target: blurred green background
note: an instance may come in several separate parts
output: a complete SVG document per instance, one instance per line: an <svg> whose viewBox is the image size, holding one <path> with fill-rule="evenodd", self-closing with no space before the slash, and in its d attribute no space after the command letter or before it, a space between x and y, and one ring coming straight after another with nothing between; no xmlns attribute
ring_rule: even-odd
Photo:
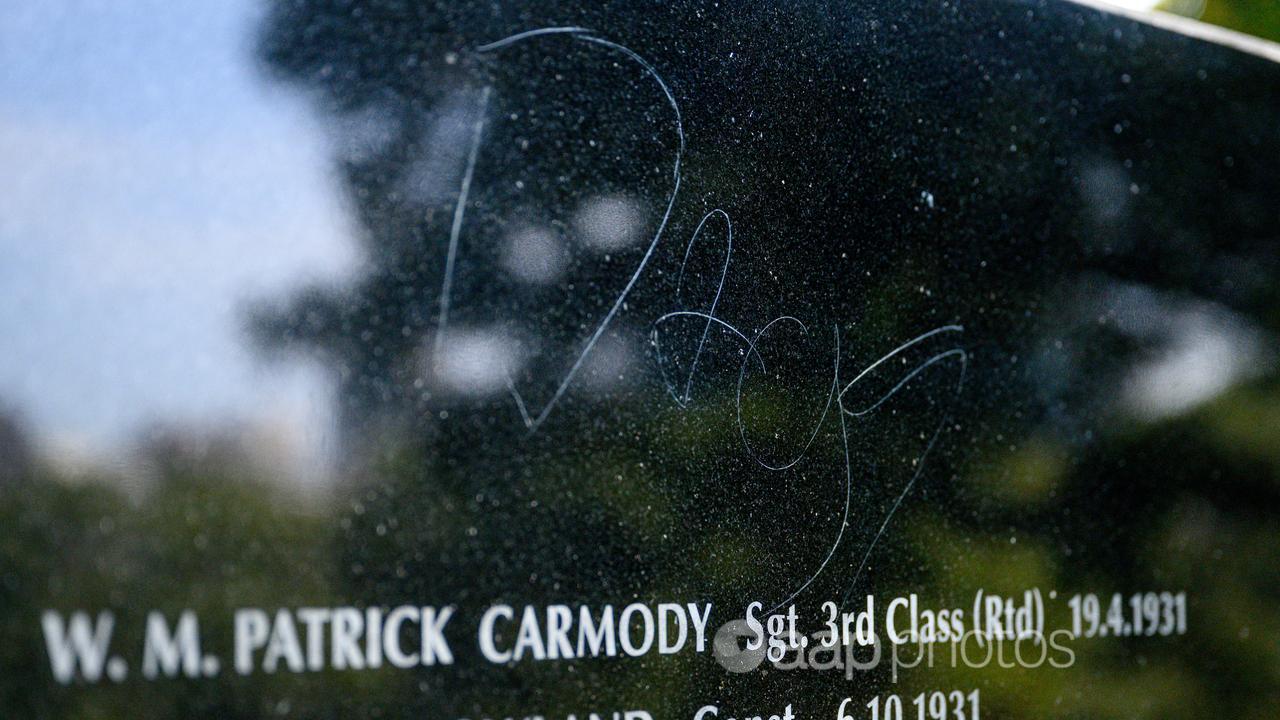
<svg viewBox="0 0 1280 720"><path fill-rule="evenodd" d="M1266 0L1205 0L1203 10L1197 14L1194 8L1182 8L1187 4L1178 0L1167 0L1159 6L1177 14L1181 9L1183 14L1194 17L1198 15L1202 21L1221 26L1273 41L1280 41L1280 4Z"/></svg>

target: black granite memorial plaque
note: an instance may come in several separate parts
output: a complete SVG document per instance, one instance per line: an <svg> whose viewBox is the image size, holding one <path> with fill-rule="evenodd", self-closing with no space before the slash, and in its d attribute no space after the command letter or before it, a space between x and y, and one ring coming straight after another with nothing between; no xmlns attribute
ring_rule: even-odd
<svg viewBox="0 0 1280 720"><path fill-rule="evenodd" d="M246 717L606 720L865 720L1081 717L1274 717L1280 710L1280 201L1280 49L1174 22L1152 24L1073 3L1011 1L439 3L422 0L279 0L264 7L17 12L3 36L9 79L1 82L0 298L0 717Z"/></svg>

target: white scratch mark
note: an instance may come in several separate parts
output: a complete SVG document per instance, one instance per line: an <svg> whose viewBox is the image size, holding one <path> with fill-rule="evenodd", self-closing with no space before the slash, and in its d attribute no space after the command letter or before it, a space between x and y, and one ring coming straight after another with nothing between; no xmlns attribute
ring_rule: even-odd
<svg viewBox="0 0 1280 720"><path fill-rule="evenodd" d="M574 26L560 26L535 29L518 33L496 41L481 45L475 48L476 52L484 53L503 48L529 38L546 35L557 34L572 34L576 35L591 32L588 28Z"/></svg>
<svg viewBox="0 0 1280 720"><path fill-rule="evenodd" d="M739 372L736 394L736 404L737 420L740 437L748 456L767 469L777 471L789 469L801 461L814 442L828 414L833 400L837 396L838 382L837 376L833 376L832 385L823 411L805 445L793 459L781 465L771 465L763 460L757 455L747 439L745 425L742 416L742 390L747 365L745 357ZM808 335L807 327L797 318L790 316L781 316L767 323L755 336L749 346L749 351L758 353L757 346L762 336L776 323L787 321L794 322L800 326L805 335ZM839 346L837 329L836 347ZM838 355L835 365L838 369Z"/></svg>
<svg viewBox="0 0 1280 720"><path fill-rule="evenodd" d="M685 146L683 123L679 105L666 82L651 64L629 48L599 37L581 34L590 31L577 27L550 27L528 31L477 47L476 52L486 52L506 47L529 38L554 34L572 34L575 39L601 46L625 56L639 65L658 84L674 113L678 144L672 168L673 184L662 219L647 249L630 278L573 363L559 383L551 398L534 417L522 411L526 426L532 434L547 418L565 393L582 367L586 357L591 351L619 311L653 255L669 220L678 194L681 180L680 169ZM513 382L509 389L519 405L525 404Z"/></svg>
<svg viewBox="0 0 1280 720"><path fill-rule="evenodd" d="M796 598L823 573L841 544L848 521L851 505L851 495L852 479L851 460L848 445L848 437L845 417L841 412L840 421L842 442L845 464L845 496L843 512L837 536L823 561L812 575L796 590L765 613L765 615L770 615ZM833 386L838 385L839 371L840 344L838 328L833 328L836 347Z"/></svg>
<svg viewBox="0 0 1280 720"><path fill-rule="evenodd" d="M440 313L433 345L433 358L438 362L448 326L455 264L459 240L483 130L491 88L486 86L482 91L479 103L478 116L474 125L466 166L454 211L439 302Z"/></svg>

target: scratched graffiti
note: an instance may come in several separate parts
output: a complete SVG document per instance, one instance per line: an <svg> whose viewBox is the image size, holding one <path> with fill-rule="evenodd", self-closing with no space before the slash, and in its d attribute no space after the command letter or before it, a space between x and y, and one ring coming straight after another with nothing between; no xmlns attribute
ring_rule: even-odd
<svg viewBox="0 0 1280 720"><path fill-rule="evenodd" d="M841 545L850 519L855 468L848 444L849 423L865 420L932 366L949 363L956 367L954 392L961 390L968 365L968 353L954 342L962 337L963 326L951 324L931 329L907 341L853 373L841 374L841 332L838 322L832 328L830 389L804 443L789 457L770 459L754 447L750 438L753 433L743 414L743 393L751 368L767 374L766 353L786 325L808 337L811 328L792 314L766 319L752 335L717 314L733 260L733 221L727 211L716 208L702 217L683 249L673 295L680 308L658 316L652 323L650 339L667 393L680 408L691 404L700 360L707 351L713 329L736 343L741 357L735 389L735 420L743 451L764 469L782 472L802 461L829 419L833 406L844 455L832 465L843 478L843 509L828 552L816 569L777 602L773 609L789 604L822 574ZM620 292L613 298L546 401L538 407L527 402L508 369L504 367L505 385L524 425L533 434L547 422L646 270L655 254L667 251L665 234L681 187L681 160L687 144L679 102L657 68L630 49L578 27L549 27L525 31L473 48L478 54L500 54L504 49L559 36L600 48L640 67L663 94L678 142L671 159L669 195L656 228ZM479 93L460 186L456 194L439 298L438 321L434 331L433 354L438 360L448 339L456 260L466 217L477 158L484 141L485 123L493 88L486 86ZM695 252L707 253L712 240L702 237L710 221L724 226L718 278L707 307L684 307L685 273ZM943 412L913 464L915 469L875 531L849 581L845 600L853 593L871 555L895 513L925 469L926 460L947 422L947 411ZM675 332L678 321L695 320L702 325L690 358L677 358L663 348L664 339ZM889 389L854 401L850 394L877 371L895 376ZM911 351L941 337L945 347L902 367L892 367L894 361L905 362Z"/></svg>

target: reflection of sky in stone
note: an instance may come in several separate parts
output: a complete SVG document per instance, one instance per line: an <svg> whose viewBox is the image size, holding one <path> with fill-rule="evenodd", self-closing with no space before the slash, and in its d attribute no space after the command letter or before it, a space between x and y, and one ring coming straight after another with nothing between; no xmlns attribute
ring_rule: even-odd
<svg viewBox="0 0 1280 720"><path fill-rule="evenodd" d="M0 408L15 410L47 442L84 449L109 449L155 421L171 420L203 426L232 420L252 422L314 443L322 433L327 385L304 371L267 370L253 359L239 330L244 302L255 297L279 297L289 287L311 278L338 276L352 261L351 230L327 170L328 149L303 102L261 79L250 54L259 11L251 2L167 2L21 3L0 14L0 275Z"/></svg>

